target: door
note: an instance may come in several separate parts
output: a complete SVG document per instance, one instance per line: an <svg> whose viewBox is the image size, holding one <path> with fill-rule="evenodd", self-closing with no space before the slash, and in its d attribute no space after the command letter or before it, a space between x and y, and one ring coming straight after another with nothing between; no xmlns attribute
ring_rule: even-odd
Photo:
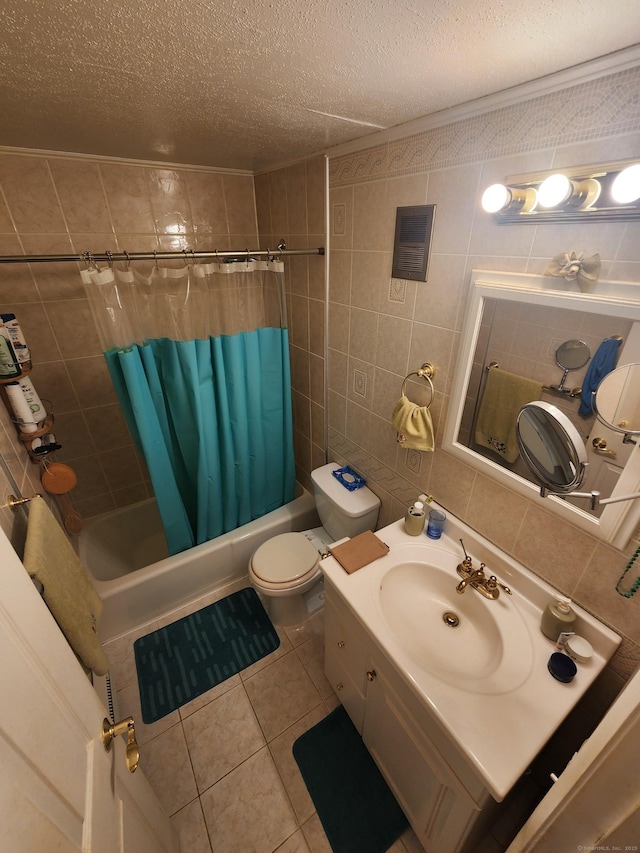
<svg viewBox="0 0 640 853"><path fill-rule="evenodd" d="M585 850L638 851L640 847L640 790L637 783L640 748L640 670L628 682L590 738L586 741L522 828L508 849L507 853L556 853L561 850Z"/></svg>
<svg viewBox="0 0 640 853"><path fill-rule="evenodd" d="M480 809L444 762L379 666L369 669L362 737L364 742L383 774L421 842L427 850L449 853L460 850L463 840L473 828L474 823L480 816Z"/></svg>
<svg viewBox="0 0 640 853"><path fill-rule="evenodd" d="M101 732L106 711L71 650L32 583L5 534L0 529L0 767L0 818L5 850L15 853L55 850L60 853L178 853L177 837L156 797L140 770L130 775L125 766L125 742L119 736L108 753L103 746Z"/></svg>

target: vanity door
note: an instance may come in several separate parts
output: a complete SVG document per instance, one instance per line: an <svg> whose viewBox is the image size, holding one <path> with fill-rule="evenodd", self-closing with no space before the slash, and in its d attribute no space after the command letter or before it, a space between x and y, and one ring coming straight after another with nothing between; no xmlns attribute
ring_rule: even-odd
<svg viewBox="0 0 640 853"><path fill-rule="evenodd" d="M457 853L465 848L462 844L476 827L481 810L449 768L421 729L395 689L375 662L371 662L367 686L363 733L363 741L379 767L425 849L439 853Z"/></svg>
<svg viewBox="0 0 640 853"><path fill-rule="evenodd" d="M353 617L348 616L327 590L327 596L325 604L325 674L341 703L345 708L358 732L361 733L365 698L364 694L367 651L362 634Z"/></svg>

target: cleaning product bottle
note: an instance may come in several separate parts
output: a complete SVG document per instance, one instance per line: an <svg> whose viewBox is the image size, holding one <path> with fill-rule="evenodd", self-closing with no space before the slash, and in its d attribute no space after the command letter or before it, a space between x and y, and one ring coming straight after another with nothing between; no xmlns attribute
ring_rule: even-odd
<svg viewBox="0 0 640 853"><path fill-rule="evenodd" d="M571 600L562 596L557 596L553 601L549 603L543 612L540 625L543 634L550 639L554 641L558 640L560 634L566 632L571 632L576 620L576 615L574 611L570 606Z"/></svg>
<svg viewBox="0 0 640 853"><path fill-rule="evenodd" d="M9 333L3 323L0 323L0 379L14 378L20 376L22 371L10 339Z"/></svg>
<svg viewBox="0 0 640 853"><path fill-rule="evenodd" d="M409 535L417 536L421 534L424 528L426 515L422 501L417 500L413 505L409 507L406 513L404 522L405 530Z"/></svg>

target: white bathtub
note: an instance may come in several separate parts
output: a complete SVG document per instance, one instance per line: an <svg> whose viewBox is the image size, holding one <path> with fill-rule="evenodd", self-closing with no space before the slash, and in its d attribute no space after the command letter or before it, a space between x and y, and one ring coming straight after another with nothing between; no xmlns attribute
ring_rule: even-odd
<svg viewBox="0 0 640 853"><path fill-rule="evenodd" d="M319 524L313 498L308 491L298 487L298 496L290 503L242 527L172 557L168 557L155 498L88 519L79 538L78 551L82 562L91 574L104 606L100 627L100 637L104 643L210 593L232 581L248 575L248 562L253 551L268 538L283 532L308 530Z"/></svg>

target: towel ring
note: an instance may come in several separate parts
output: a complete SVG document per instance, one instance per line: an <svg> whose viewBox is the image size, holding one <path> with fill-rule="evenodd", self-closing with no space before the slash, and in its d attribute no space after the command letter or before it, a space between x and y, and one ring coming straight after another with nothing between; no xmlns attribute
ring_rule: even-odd
<svg viewBox="0 0 640 853"><path fill-rule="evenodd" d="M419 370L409 373L405 378L402 384L401 395L405 397L405 388L407 380L414 375L426 379L430 387L431 395L429 402L426 404L426 408L429 408L433 401L435 392L432 379L435 375L435 367L432 363L426 362L421 367Z"/></svg>

